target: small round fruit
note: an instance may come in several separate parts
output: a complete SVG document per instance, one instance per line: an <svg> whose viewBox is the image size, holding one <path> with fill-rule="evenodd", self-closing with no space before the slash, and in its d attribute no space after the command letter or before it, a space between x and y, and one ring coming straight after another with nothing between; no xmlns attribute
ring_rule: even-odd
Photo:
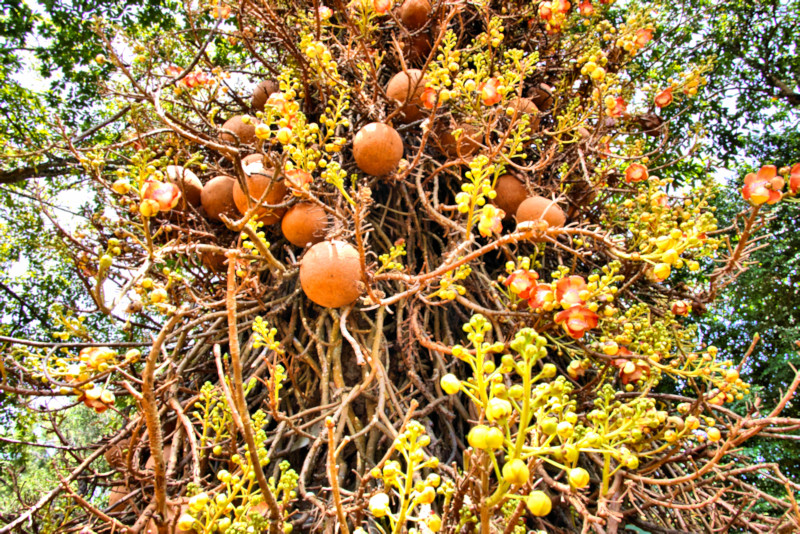
<svg viewBox="0 0 800 534"><path fill-rule="evenodd" d="M263 204L274 205L281 204L287 192L283 181L273 181L272 170L266 170L260 162L250 164L244 168L250 200L250 205L255 205L262 197L266 190L266 195L263 199ZM265 225L271 225L279 221L285 212L285 208L269 208L261 206L256 210L256 218ZM237 209L243 216L247 211L249 206L247 198L238 181L234 182L232 195Z"/></svg>
<svg viewBox="0 0 800 534"><path fill-rule="evenodd" d="M326 229L329 223L328 217L324 209L319 205L307 202L301 202L289 208L282 220L281 225L282 232L286 239L296 246L301 247L305 247L308 243L314 244L318 243L324 239Z"/></svg>
<svg viewBox="0 0 800 534"><path fill-rule="evenodd" d="M299 275L301 286L306 296L312 301L321 306L329 308L338 308L352 303L360 296L359 283L361 282L362 274L358 251L350 244L340 241L325 241L314 245L302 257Z"/></svg>
<svg viewBox="0 0 800 534"><path fill-rule="evenodd" d="M497 195L492 202L506 213L505 220L510 220L516 213L521 203L528 197L528 193L523 184L518 178L511 174L504 174L498 178L494 188Z"/></svg>
<svg viewBox="0 0 800 534"><path fill-rule="evenodd" d="M516 212L517 223L542 220L546 221L550 227L562 227L566 222L566 217L562 209L557 205L555 201L539 196L534 196L524 200L519 206Z"/></svg>
<svg viewBox="0 0 800 534"><path fill-rule="evenodd" d="M431 11L431 3L427 0L406 0L402 5L400 9L400 19L407 29L413 31L418 29L425 25L429 18Z"/></svg>
<svg viewBox="0 0 800 534"><path fill-rule="evenodd" d="M395 129L390 126L380 123L370 123L362 128L355 136L353 143L353 155L357 165L363 172L375 176L386 175L395 169L403 155L403 143L402 139Z"/></svg>
<svg viewBox="0 0 800 534"><path fill-rule="evenodd" d="M221 221L220 216L223 214L231 216L235 213L235 205L233 195L233 190L236 180L230 176L220 175L207 182L203 188L201 195L201 203L208 217L214 220Z"/></svg>
<svg viewBox="0 0 800 534"><path fill-rule="evenodd" d="M421 96L425 88L425 82L422 71L418 69L408 69L395 74L390 80L385 91L388 98L396 101L401 105L398 120L405 123L413 122L423 117Z"/></svg>
<svg viewBox="0 0 800 534"><path fill-rule="evenodd" d="M230 143L236 143L238 137L238 143L243 144L247 144L252 143L255 139L255 122L251 117L248 123L244 123L242 115L236 115L225 122L222 127L223 130L227 130L227 132L222 132L219 137L223 141Z"/></svg>
<svg viewBox="0 0 800 534"><path fill-rule="evenodd" d="M538 490L530 493L526 499L526 505L531 514L537 517L543 517L548 515L552 509L552 502L549 496L543 491Z"/></svg>
<svg viewBox="0 0 800 534"><path fill-rule="evenodd" d="M270 95L280 90L278 82L274 80L268 79L260 82L256 87L253 92L251 100L251 105L255 111L264 111L265 105Z"/></svg>
<svg viewBox="0 0 800 534"><path fill-rule="evenodd" d="M186 201L193 206L199 207L201 203L201 197L203 185L199 179L193 172L186 169L181 166L171 165L166 167L166 175L169 182L176 184L182 193L182 197L178 204L178 208L182 210L186 210Z"/></svg>

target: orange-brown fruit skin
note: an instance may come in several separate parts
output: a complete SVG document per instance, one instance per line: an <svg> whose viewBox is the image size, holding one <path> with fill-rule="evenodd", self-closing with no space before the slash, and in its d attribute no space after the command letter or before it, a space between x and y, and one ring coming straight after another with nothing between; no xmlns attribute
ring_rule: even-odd
<svg viewBox="0 0 800 534"><path fill-rule="evenodd" d="M221 273L226 271L227 267L225 263L227 259L223 253L204 251L202 251L198 254L202 264L211 271Z"/></svg>
<svg viewBox="0 0 800 534"><path fill-rule="evenodd" d="M359 285L362 275L358 251L350 244L340 241L323 241L312 246L302 258L299 274L301 286L307 297L318 305L329 308L337 308L348 305L356 301L360 294Z"/></svg>
<svg viewBox="0 0 800 534"><path fill-rule="evenodd" d="M243 115L236 115L225 122L222 127L223 130L228 130L236 135L240 144L249 144L255 142L255 128L254 119L251 118L250 124L245 124L242 120ZM234 136L227 132L223 132L219 135L221 140L230 143L235 144L236 140Z"/></svg>
<svg viewBox="0 0 800 534"><path fill-rule="evenodd" d="M403 49L406 60L412 64L419 65L424 64L426 59L432 50L431 39L427 31L422 33L410 36L408 40L404 42L404 49ZM422 110L420 110L420 117L422 114Z"/></svg>
<svg viewBox="0 0 800 534"><path fill-rule="evenodd" d="M251 103L252 108L256 111L264 111L265 105L270 95L280 90L278 81L268 79L262 81L257 85L252 94Z"/></svg>
<svg viewBox="0 0 800 534"><path fill-rule="evenodd" d="M531 101L536 105L539 110L546 111L552 108L554 101L552 88L548 84L541 83L538 87L534 88L530 95Z"/></svg>
<svg viewBox="0 0 800 534"><path fill-rule="evenodd" d="M528 194L522 182L512 174L504 174L498 178L494 188L497 194L495 198L492 202L506 213L505 220L510 220L516 214L519 207L528 196Z"/></svg>
<svg viewBox="0 0 800 534"><path fill-rule="evenodd" d="M422 71L418 69L407 69L396 74L391 78L386 88L386 94L389 99L399 102L400 106L400 112L397 120L406 123L413 122L420 119L424 116L421 99L421 96L425 88L425 82ZM407 104L403 105L407 100Z"/></svg>
<svg viewBox="0 0 800 534"><path fill-rule="evenodd" d="M456 158L460 156L466 158L472 156L480 147L479 138L479 129L470 125L457 125L449 128L443 128L439 130L437 135L439 146L444 153L451 158ZM462 131L458 139L456 139L452 132L460 128Z"/></svg>
<svg viewBox="0 0 800 534"><path fill-rule="evenodd" d="M166 524L168 533L173 534L196 534L193 529L188 531L178 528L176 524L177 520L182 514L188 510L188 499L183 498L179 507L167 506L167 519ZM158 532L155 520L151 518L148 522L143 534L157 534Z"/></svg>
<svg viewBox="0 0 800 534"><path fill-rule="evenodd" d="M235 214L235 205L233 197L233 188L236 180L230 176L220 175L207 182L203 188L201 195L201 203L208 217L217 221L221 221L220 215L224 214L229 216Z"/></svg>
<svg viewBox="0 0 800 534"><path fill-rule="evenodd" d="M402 5L400 9L400 18L405 27L412 31L416 30L424 26L428 20L431 12L431 3L427 0L406 0Z"/></svg>
<svg viewBox="0 0 800 534"><path fill-rule="evenodd" d="M301 247L305 247L308 243L315 244L321 242L324 238L326 229L329 222L328 217L324 209L319 205L307 202L303 202L294 205L288 210L282 220L281 225L282 232L286 239L296 246Z"/></svg>
<svg viewBox="0 0 800 534"><path fill-rule="evenodd" d="M530 129L533 132L537 131L540 122L539 113L539 109L533 101L527 98L521 97L523 98L514 98L509 103L509 107L516 110L518 114L528 114L531 116Z"/></svg>
<svg viewBox="0 0 800 534"><path fill-rule="evenodd" d="M271 171L265 170L248 174L247 179L248 189L252 204L258 203L265 190L269 189L262 203L272 205L281 204L287 192L287 188L282 181L273 181ZM260 207L256 212L257 219L266 225L271 225L277 223L285 212L285 208L271 209L273 208ZM240 214L244 215L248 208L247 198L238 181L234 182L233 189L233 201Z"/></svg>
<svg viewBox="0 0 800 534"><path fill-rule="evenodd" d="M539 196L534 196L526 199L521 203L516 213L517 224L524 222L543 220L547 222L549 227L562 227L566 222L566 217L562 209L552 200Z"/></svg>
<svg viewBox="0 0 800 534"><path fill-rule="evenodd" d="M353 142L353 155L357 165L363 172L375 176L382 176L394 171L403 155L404 148L402 139L395 129L390 126L380 123L370 123L362 128L355 136Z"/></svg>
<svg viewBox="0 0 800 534"><path fill-rule="evenodd" d="M168 181L177 185L181 191L182 197L178 204L178 208L182 210L186 209L187 203L195 207L199 207L201 203L201 197L203 185L197 176L192 172L180 166L170 165L166 167L166 175Z"/></svg>
<svg viewBox="0 0 800 534"><path fill-rule="evenodd" d="M254 153L256 154L252 154L245 156L242 160L242 166L245 167L253 163L262 163L263 155L258 153Z"/></svg>

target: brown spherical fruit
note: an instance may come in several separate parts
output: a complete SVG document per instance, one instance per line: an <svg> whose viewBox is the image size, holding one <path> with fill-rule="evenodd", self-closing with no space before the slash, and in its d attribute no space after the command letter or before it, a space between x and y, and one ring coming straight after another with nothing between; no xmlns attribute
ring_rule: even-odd
<svg viewBox="0 0 800 534"><path fill-rule="evenodd" d="M442 151L451 158L464 157L466 158L474 154L480 147L480 132L478 128L470 125L456 125L448 128L446 127L439 130L437 136L439 145ZM457 141L453 131L458 129L462 130Z"/></svg>
<svg viewBox="0 0 800 534"><path fill-rule="evenodd" d="M425 82L422 71L418 69L407 69L396 74L391 78L386 88L386 94L389 99L397 101L400 105L400 112L397 119L404 123L413 122L422 118L424 115L422 107L421 96L425 88Z"/></svg>
<svg viewBox="0 0 800 534"><path fill-rule="evenodd" d="M183 498L179 505L167 505L167 521L166 519L167 531L171 534L195 534L194 529L188 530L184 530L178 527L176 523L182 514L188 511L188 499ZM144 534L157 534L158 532L155 520L151 517L144 531Z"/></svg>
<svg viewBox="0 0 800 534"><path fill-rule="evenodd" d="M329 222L328 217L324 209L319 205L307 202L303 202L294 205L287 211L281 223L281 229L286 239L296 246L303 247L310 243L315 244L323 240L326 228Z"/></svg>
<svg viewBox="0 0 800 534"><path fill-rule="evenodd" d="M505 219L509 220L516 214L519 207L528 196L528 194L522 182L518 178L511 174L504 174L498 178L494 188L497 194L493 202L498 207L506 213Z"/></svg>
<svg viewBox="0 0 800 534"><path fill-rule="evenodd" d="M181 191L182 197L177 207L182 210L186 209L187 203L198 208L201 203L201 197L203 185L199 178L192 172L180 166L171 165L166 167L166 173L168 181L177 185Z"/></svg>
<svg viewBox="0 0 800 534"><path fill-rule="evenodd" d="M242 166L243 168L254 163L262 163L263 159L263 155L258 153L254 153L256 154L251 154L242 158Z"/></svg>
<svg viewBox="0 0 800 534"><path fill-rule="evenodd" d="M428 20L431 12L431 3L427 0L406 0L402 5L400 9L400 18L403 24L410 30L416 30L424 26Z"/></svg>
<svg viewBox="0 0 800 534"><path fill-rule="evenodd" d="M307 297L318 305L329 308L336 308L348 305L354 302L360 296L359 285L362 275L358 251L348 243L340 241L323 241L312 246L302 258L299 274L301 286Z"/></svg>
<svg viewBox="0 0 800 534"><path fill-rule="evenodd" d="M226 261L227 259L224 253L207 251L200 251L198 255L203 266L212 271L220 273L225 272L227 269Z"/></svg>
<svg viewBox="0 0 800 534"><path fill-rule="evenodd" d="M417 65L424 64L427 57L430 53L432 48L431 39L427 31L422 33L410 36L404 43L403 53L406 59L409 63ZM422 115L421 110L420 111L420 115Z"/></svg>
<svg viewBox="0 0 800 534"><path fill-rule="evenodd" d="M403 155L403 143L402 139L395 129L390 126L380 123L370 123L362 128L355 136L353 142L353 155L357 165L363 172L375 176L381 176L387 174L396 168Z"/></svg>
<svg viewBox="0 0 800 534"><path fill-rule="evenodd" d="M255 141L255 121L251 116L247 124L243 120L244 115L236 115L225 122L222 127L223 130L227 130L227 132L222 132L219 137L223 141L235 144L237 141L241 144L249 144ZM236 135L231 135L231 132Z"/></svg>
<svg viewBox="0 0 800 534"><path fill-rule="evenodd" d="M252 94L251 103L252 108L256 111L264 111L265 105L270 95L280 90L278 81L268 79L262 81L257 85Z"/></svg>
<svg viewBox="0 0 800 534"><path fill-rule="evenodd" d="M547 222L549 227L562 227L566 222L566 217L562 209L558 206L554 200L539 196L535 196L525 199L519 206L516 213L517 224L527 221L534 221L543 220Z"/></svg>
<svg viewBox="0 0 800 534"><path fill-rule="evenodd" d="M224 214L230 216L235 214L235 205L233 197L233 188L236 180L230 176L220 175L207 182L203 188L201 195L201 203L208 217L217 221L221 221L220 215Z"/></svg>
<svg viewBox="0 0 800 534"><path fill-rule="evenodd" d="M131 492L124 484L122 485L113 486L110 490L108 500L108 511L112 512L117 511L122 511L127 503L116 504Z"/></svg>
<svg viewBox="0 0 800 534"><path fill-rule="evenodd" d="M273 180L272 170L265 170L260 162L249 164L245 169L248 190L250 197L250 205L255 205L262 197L266 190L266 196L262 199L262 204L274 205L281 204L288 190L282 180L278 181ZM258 220L266 225L270 225L279 221L285 212L285 208L269 208L261 206L256 210L256 216ZM233 200L239 212L244 215L248 208L248 200L238 181L234 182L233 189Z"/></svg>
<svg viewBox="0 0 800 534"><path fill-rule="evenodd" d="M546 111L553 107L554 100L552 87L544 83L542 83L531 91L530 98L532 102L536 105L539 110Z"/></svg>

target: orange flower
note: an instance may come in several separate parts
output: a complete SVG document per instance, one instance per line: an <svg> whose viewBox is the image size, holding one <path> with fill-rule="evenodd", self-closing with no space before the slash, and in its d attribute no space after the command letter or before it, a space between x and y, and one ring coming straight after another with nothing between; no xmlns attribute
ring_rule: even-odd
<svg viewBox="0 0 800 534"><path fill-rule="evenodd" d="M688 315L690 308L689 304L685 301L674 301L671 306L671 310L674 315L680 316L684 316Z"/></svg>
<svg viewBox="0 0 800 534"><path fill-rule="evenodd" d="M552 8L552 4L549 2L545 2L539 5L539 15L542 19L547 20L551 20L553 13Z"/></svg>
<svg viewBox="0 0 800 534"><path fill-rule="evenodd" d="M568 308L585 304L584 301L579 294L587 288L584 278L578 276L571 276L559 280L556 285L555 295L556 301L560 303L564 308Z"/></svg>
<svg viewBox="0 0 800 534"><path fill-rule="evenodd" d="M381 14L385 14L391 9L392 5L392 0L373 0L373 6L376 13Z"/></svg>
<svg viewBox="0 0 800 534"><path fill-rule="evenodd" d="M657 107L662 108L669 106L673 100L673 87L669 87L662 91L655 97L654 102Z"/></svg>
<svg viewBox="0 0 800 534"><path fill-rule="evenodd" d="M554 0L552 3L553 10L558 12L562 14L566 14L570 9L571 5L568 0Z"/></svg>
<svg viewBox="0 0 800 534"><path fill-rule="evenodd" d="M791 167L790 174L789 187L791 194L797 194L800 189L800 162Z"/></svg>
<svg viewBox="0 0 800 534"><path fill-rule="evenodd" d="M644 360L634 360L623 358L618 358L613 361L613 363L620 371L620 376L622 384L625 385L645 377L649 376L650 372L650 367ZM620 350L619 354L630 356L634 355L630 351L623 347Z"/></svg>
<svg viewBox="0 0 800 534"><path fill-rule="evenodd" d="M579 7L580 14L584 16L589 16L595 13L595 10L590 0L583 0Z"/></svg>
<svg viewBox="0 0 800 534"><path fill-rule="evenodd" d="M635 163L629 165L625 173L625 178L627 183L640 182L648 179L649 176L647 167L641 164Z"/></svg>
<svg viewBox="0 0 800 534"><path fill-rule="evenodd" d="M561 324L568 335L574 339L579 339L584 335L585 331L595 328L597 326L599 318L597 314L582 306L573 306L562 311L555 315L555 320L557 324Z"/></svg>
<svg viewBox="0 0 800 534"><path fill-rule="evenodd" d="M755 205L760 205L766 203L775 204L783 197L780 191L773 189L772 180L777 177L777 168L773 165L765 165L756 173L750 173L745 176L745 184L742 190L743 198Z"/></svg>
<svg viewBox="0 0 800 534"><path fill-rule="evenodd" d="M286 186L293 190L293 194L297 194L301 191L307 191L313 180L313 178L311 174L305 171L298 169L293 169L285 171L285 178L284 182Z"/></svg>
<svg viewBox="0 0 800 534"><path fill-rule="evenodd" d="M551 286L546 284L540 284L530 289L527 299L529 306L534 309L542 309L545 305L554 303L555 296Z"/></svg>
<svg viewBox="0 0 800 534"><path fill-rule="evenodd" d="M158 209L155 211L168 211L176 206L180 200L181 194L180 190L177 185L170 183L160 182L152 180L147 180L142 187L141 194L143 200L148 201L154 208L157 204Z"/></svg>
<svg viewBox="0 0 800 534"><path fill-rule="evenodd" d="M483 104L488 106L496 104L502 100L502 96L499 91L500 85L500 81L496 78L493 77L479 85L478 90L480 91Z"/></svg>
<svg viewBox="0 0 800 534"><path fill-rule="evenodd" d="M488 204L483 207L478 224L478 228L482 237L489 237L494 233L500 233L502 230L502 220L505 216L505 212L492 204Z"/></svg>
<svg viewBox="0 0 800 534"><path fill-rule="evenodd" d="M645 47L649 42L652 38L654 33L654 29L650 28L646 28L636 31L636 37L634 43L640 49Z"/></svg>
<svg viewBox="0 0 800 534"><path fill-rule="evenodd" d="M425 88L420 98L424 107L428 109L434 109L437 99L436 91L432 88Z"/></svg>
<svg viewBox="0 0 800 534"><path fill-rule="evenodd" d="M508 287L511 292L523 299L529 299L531 290L535 287L534 286L539 275L535 272L521 269L513 272L506 280L504 284Z"/></svg>
<svg viewBox="0 0 800 534"><path fill-rule="evenodd" d="M608 108L608 115L611 117L616 118L620 117L627 112L627 102L621 97L617 97L613 102L613 107L609 106Z"/></svg>

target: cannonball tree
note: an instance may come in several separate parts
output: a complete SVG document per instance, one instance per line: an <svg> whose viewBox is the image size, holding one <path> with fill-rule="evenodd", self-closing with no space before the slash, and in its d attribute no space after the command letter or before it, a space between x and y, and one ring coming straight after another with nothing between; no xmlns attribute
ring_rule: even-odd
<svg viewBox="0 0 800 534"><path fill-rule="evenodd" d="M118 113L102 126L111 132L103 143L74 143L69 135L52 147L82 163L85 193L100 200L93 222L77 231L58 226L93 307L76 313L114 317L119 330L100 334L79 328L63 329L53 343L6 342L4 388L18 396L62 398L50 408L68 412L75 404L114 415L103 440L86 450L57 449L62 483L0 529L8 533L38 517L57 532L394 532L598 532L789 532L800 528L792 484L766 459L748 458L739 448L754 435L783 437L800 423L779 416L800 382L799 374L777 406L763 407L739 375L749 353L729 355L705 344L687 317L706 309L743 271L773 210L795 199L799 170L784 161L742 178L741 214L735 226L719 229L710 203L718 186L711 177L683 179L674 172L676 140L686 141L681 159L694 158L693 132L673 132L662 114L701 94L709 65L690 65L665 88L632 64L658 34L653 4L616 6L612 0L532 2L386 0L253 2L229 3L186 4L183 30L144 36L95 22L113 72L102 87L106 103ZM786 490L770 496L746 480L755 472L770 477Z"/></svg>

